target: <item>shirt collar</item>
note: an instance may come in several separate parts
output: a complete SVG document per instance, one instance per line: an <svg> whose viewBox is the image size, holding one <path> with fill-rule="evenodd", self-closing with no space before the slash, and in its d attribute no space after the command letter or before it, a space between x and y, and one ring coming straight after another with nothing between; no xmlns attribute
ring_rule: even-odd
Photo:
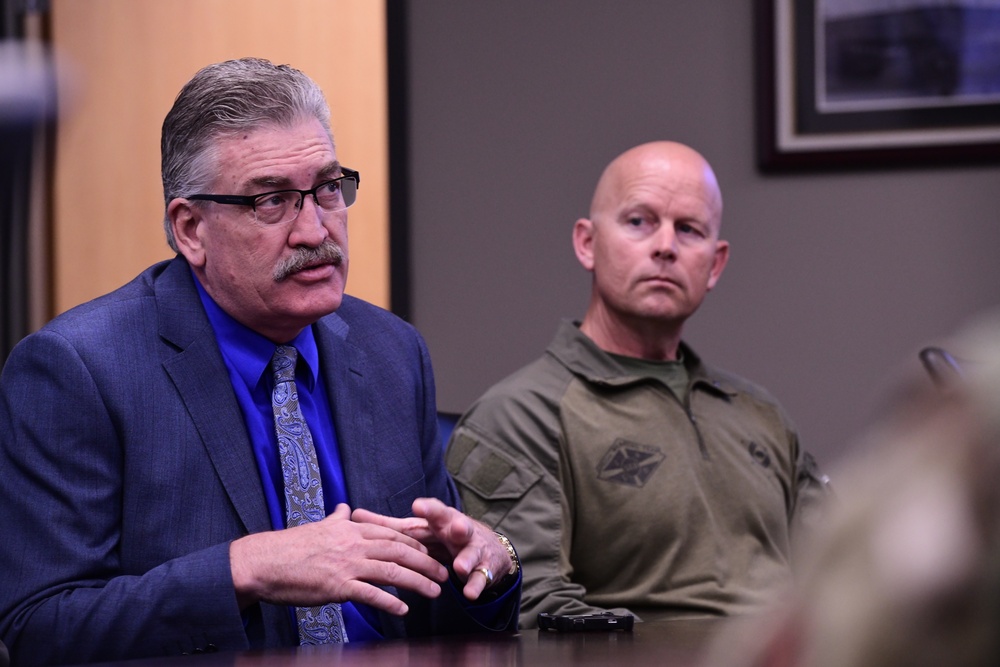
<svg viewBox="0 0 1000 667"><path fill-rule="evenodd" d="M237 321L222 309L206 291L192 270L192 274L200 298L214 332L221 352L231 363L248 387L256 387L267 369L276 348L276 344ZM310 392L316 385L319 370L318 349L311 325L306 328L288 344L296 348L300 360L305 362L308 372L304 378ZM300 370L296 376L303 375Z"/></svg>

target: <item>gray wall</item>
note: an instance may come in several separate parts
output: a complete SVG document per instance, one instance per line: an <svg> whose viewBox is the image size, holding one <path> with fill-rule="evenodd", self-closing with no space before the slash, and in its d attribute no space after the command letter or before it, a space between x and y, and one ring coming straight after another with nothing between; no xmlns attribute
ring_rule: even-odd
<svg viewBox="0 0 1000 667"><path fill-rule="evenodd" d="M765 385L780 399L797 422L806 445L828 464L841 457L904 366L916 364L917 349L946 335L978 310L1000 301L998 274L1000 166L764 176L755 169L751 3L746 0L663 1L525 0L498 2L422 0L409 3L412 204L413 320L428 340L437 375L439 408L459 412L497 380L541 353L561 317L580 318L589 296L589 277L577 263L569 243L572 221L586 213L593 186L604 165L625 148L652 139L676 139L699 149L715 167L725 198L723 234L732 244L732 257L722 281L687 327L685 338L707 359Z"/></svg>

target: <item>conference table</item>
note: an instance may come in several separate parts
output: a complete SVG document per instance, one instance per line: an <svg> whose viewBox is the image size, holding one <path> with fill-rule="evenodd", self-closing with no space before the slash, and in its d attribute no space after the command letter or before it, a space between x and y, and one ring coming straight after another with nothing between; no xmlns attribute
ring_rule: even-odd
<svg viewBox="0 0 1000 667"><path fill-rule="evenodd" d="M717 619L692 619L636 623L633 631L559 633L551 631L527 630L516 633L455 636L304 648L206 654L113 663L108 665L144 667L314 667L329 665L352 667L445 667L471 665L485 667L520 666L559 667L573 665L607 665L673 667L694 667L699 666L709 645L725 622Z"/></svg>

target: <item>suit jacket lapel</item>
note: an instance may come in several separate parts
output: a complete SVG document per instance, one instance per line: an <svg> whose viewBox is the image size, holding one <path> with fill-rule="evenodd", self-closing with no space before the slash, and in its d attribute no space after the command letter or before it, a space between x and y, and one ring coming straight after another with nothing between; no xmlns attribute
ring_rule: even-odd
<svg viewBox="0 0 1000 667"><path fill-rule="evenodd" d="M164 367L174 383L200 435L216 473L248 532L270 530L270 523L257 468L241 410L234 394L227 369L218 348L214 333L201 304L187 263L179 258L174 260L157 280L155 286L160 332L162 338L177 348L178 353L164 362Z"/></svg>
<svg viewBox="0 0 1000 667"><path fill-rule="evenodd" d="M320 320L314 327L320 348L322 373L331 402L331 407L348 496L352 507L363 507L384 514L387 509L385 484L382 478L378 455L373 442L372 410L368 404L372 397L365 381L367 354L348 340L349 326L335 313Z"/></svg>
<svg viewBox="0 0 1000 667"><path fill-rule="evenodd" d="M365 382L367 356L365 352L348 341L349 325L335 313L320 320L314 327L319 346L322 373L331 402L331 407L348 497L352 508L362 507L381 514L389 514L388 494L389 490L382 474L382 465L374 442L373 413L368 403L373 397ZM380 611L379 615L384 637L405 637L405 627L402 619ZM399 595L394 586L383 586L391 595Z"/></svg>

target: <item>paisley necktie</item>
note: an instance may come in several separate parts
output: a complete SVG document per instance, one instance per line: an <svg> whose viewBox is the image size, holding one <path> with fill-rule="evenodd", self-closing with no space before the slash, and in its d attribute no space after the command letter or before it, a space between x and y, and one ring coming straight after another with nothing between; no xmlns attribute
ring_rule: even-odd
<svg viewBox="0 0 1000 667"><path fill-rule="evenodd" d="M289 528L324 519L325 514L323 493L317 457L311 434L300 409L296 385L294 379L297 356L296 348L289 346L277 346L271 362L274 378L274 387L272 393L272 407L285 488L286 524ZM329 603L318 607L295 607L301 646L348 642L339 603Z"/></svg>

